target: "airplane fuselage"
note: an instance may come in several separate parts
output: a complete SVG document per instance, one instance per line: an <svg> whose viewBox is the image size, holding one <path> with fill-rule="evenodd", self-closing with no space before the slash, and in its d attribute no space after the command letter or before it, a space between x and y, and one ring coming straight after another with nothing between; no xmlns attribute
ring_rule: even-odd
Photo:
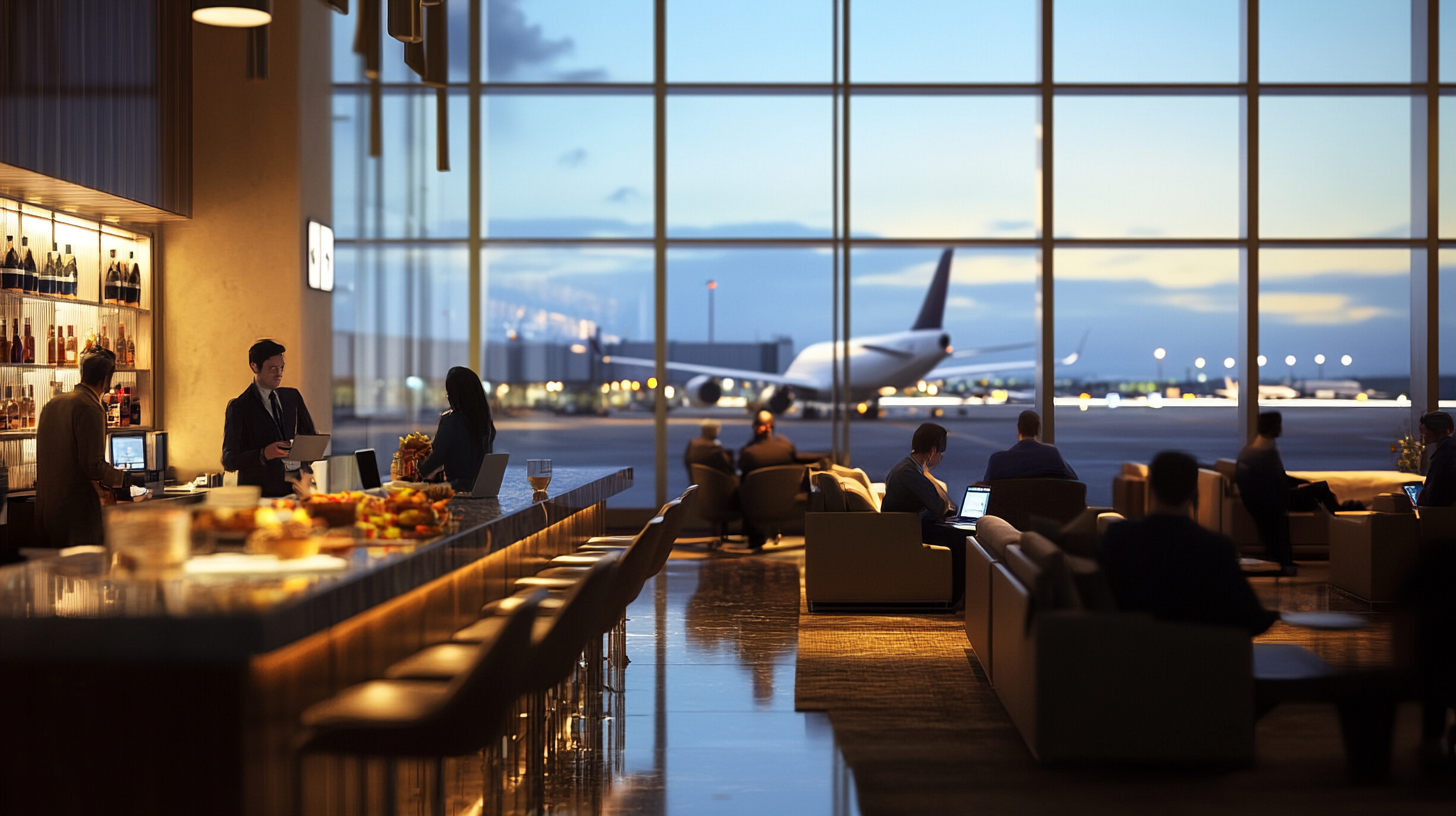
<svg viewBox="0 0 1456 816"><path fill-rule="evenodd" d="M921 329L876 336L851 338L848 344L850 375L850 399L865 400L878 395L879 389L888 386L900 388L915 384L949 355L949 336L942 329ZM797 355L785 373L786 377L812 381L817 384L816 393L801 395L808 398L827 399L832 392L835 362L835 347L839 350L839 365L843 365L845 344L826 341L809 345Z"/></svg>

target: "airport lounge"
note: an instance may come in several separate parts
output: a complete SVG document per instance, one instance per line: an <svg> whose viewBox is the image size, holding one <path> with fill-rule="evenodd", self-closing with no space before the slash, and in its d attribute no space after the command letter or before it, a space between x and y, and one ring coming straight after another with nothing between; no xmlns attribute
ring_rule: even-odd
<svg viewBox="0 0 1456 816"><path fill-rule="evenodd" d="M1456 271L1456 3L1437 0L0 0L0 814L634 814L1453 813L1456 794Z"/></svg>

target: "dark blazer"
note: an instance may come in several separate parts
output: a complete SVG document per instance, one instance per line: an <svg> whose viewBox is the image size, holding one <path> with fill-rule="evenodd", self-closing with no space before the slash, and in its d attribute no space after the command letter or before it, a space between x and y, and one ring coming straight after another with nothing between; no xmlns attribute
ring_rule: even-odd
<svg viewBox="0 0 1456 816"><path fill-rule="evenodd" d="M1290 484L1280 455L1276 447L1261 448L1249 445L1241 449L1237 458L1234 480L1244 504L1254 517L1281 515L1288 512Z"/></svg>
<svg viewBox="0 0 1456 816"><path fill-rule="evenodd" d="M279 397L282 419L281 428L264 405L260 392L250 383L243 393L229 401L226 410L222 458L223 469L238 472L238 485L261 485L263 497L278 497L292 495L292 487L284 477L285 469L282 459L263 461L263 451L270 443L293 438L298 434L316 434L315 426L301 395L295 388L280 387L274 391ZM311 465L303 463L303 471L312 473Z"/></svg>
<svg viewBox="0 0 1456 816"><path fill-rule="evenodd" d="M1424 486L1418 495L1418 507L1449 507L1456 503L1456 437L1449 436L1431 447Z"/></svg>
<svg viewBox="0 0 1456 816"><path fill-rule="evenodd" d="M742 475L746 475L754 470L767 467L800 463L796 449L792 442L785 437L774 435L756 439L744 447L737 458Z"/></svg>
<svg viewBox="0 0 1456 816"><path fill-rule="evenodd" d="M442 466L453 488L458 491L472 491L485 454L493 452L489 434L483 440L472 441L464 417L451 410L443 413L438 424L430 456L420 465L420 473L422 477L431 475Z"/></svg>
<svg viewBox="0 0 1456 816"><path fill-rule="evenodd" d="M105 414L96 393L83 385L77 385L74 390L49 399L38 418L36 434L36 518L37 546L53 548L103 544L104 531L100 498L92 481L112 489L126 484L126 473L110 466L105 460Z"/></svg>
<svg viewBox="0 0 1456 816"><path fill-rule="evenodd" d="M983 480L987 481L1016 478L1058 478L1073 480L1078 478L1071 466L1067 464L1057 448L1053 445L1040 442L1034 439L1023 439L1009 449L991 454Z"/></svg>
<svg viewBox="0 0 1456 816"><path fill-rule="evenodd" d="M724 448L718 440L711 440L701 437L691 439L684 453L684 463L689 472L689 481L691 482L691 465L696 464L704 465L723 472L729 475L737 475L734 465L733 454L731 449Z"/></svg>
<svg viewBox="0 0 1456 816"><path fill-rule="evenodd" d="M956 510L923 472L914 458L906 457L891 469L885 479L886 491L881 507L881 512L911 512L920 514L922 518L940 522Z"/></svg>
<svg viewBox="0 0 1456 816"><path fill-rule="evenodd" d="M1265 631L1278 619L1278 613L1264 608L1241 572L1232 540L1205 529L1185 516L1157 514L1111 524L1105 533L1098 560L1121 610L1149 612L1159 619L1209 625L1236 626L1256 635Z"/></svg>

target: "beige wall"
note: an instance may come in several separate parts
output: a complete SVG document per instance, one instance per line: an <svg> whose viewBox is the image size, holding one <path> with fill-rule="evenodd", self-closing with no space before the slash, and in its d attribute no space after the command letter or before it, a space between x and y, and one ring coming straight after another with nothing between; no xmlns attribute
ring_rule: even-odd
<svg viewBox="0 0 1456 816"><path fill-rule="evenodd" d="M193 219L165 225L161 233L163 424L169 435L171 460L182 479L219 470L225 405L251 382L246 349L259 338L272 337L287 347L285 385L299 388L319 429L326 433L331 425L331 295L307 289L305 282L306 224L311 219L332 224L331 169L330 25L332 12L319 2L275 2L270 37L270 78L261 81L246 79L245 33L194 23Z"/></svg>

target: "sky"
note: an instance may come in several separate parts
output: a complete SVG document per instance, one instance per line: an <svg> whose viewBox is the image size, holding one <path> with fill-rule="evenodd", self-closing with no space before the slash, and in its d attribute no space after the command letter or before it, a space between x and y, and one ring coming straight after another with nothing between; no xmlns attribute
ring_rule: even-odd
<svg viewBox="0 0 1456 816"><path fill-rule="evenodd" d="M862 238L1036 238L1040 103L1030 95L855 96L851 106L851 231ZM1053 235L1066 238L1237 238L1241 221L1241 110L1237 96L1063 96L1054 102ZM651 237L653 230L653 101L647 93L491 96L484 105L485 217L488 237ZM832 101L825 94L673 94L667 103L667 231L670 238L830 238L835 168ZM1055 258L1056 353L1066 354L1088 337L1076 377L1152 377L1154 348L1167 348L1167 370L1189 370L1201 356L1212 371L1236 351L1238 251L1226 249L1059 249ZM1260 228L1266 238L1412 238L1411 102L1401 98L1272 96L1262 100ZM1409 251L1386 249L1282 249L1261 256L1261 345L1281 375L1315 376L1314 354L1353 355L1355 376L1408 374ZM362 96L335 95L335 226L340 237L464 239L466 230L466 98L451 97L452 173L434 172L434 98L386 95L383 164L360 156L367 134ZM1239 82L1239 2L1232 0L1057 0L1053 78L1059 82ZM1035 82L1037 7L1031 0L855 0L850 24L854 82ZM669 252L669 339L707 339L707 280L715 280L715 340L753 342L788 334L798 348L829 337L831 255L823 249L691 249ZM640 248L489 249L486 260L491 339L513 331L544 340L575 336L584 320L627 340L651 337L652 255ZM652 0L488 0L486 75L489 82L649 83L652 78ZM831 4L782 0L692 0L668 5L668 82L823 83L834 79ZM1263 0L1261 68L1263 82L1411 82L1409 0ZM341 249L335 328L363 326L462 338L466 256L459 244L381 252ZM1034 338L1036 252L1010 248L958 250L945 323L958 349ZM940 250L926 247L862 249L851 255L853 333L900 331L912 323ZM336 80L359 82L352 19L340 17L333 45ZM452 80L466 78L464 3L453 3ZM1455 171L1440 179L1442 232L1456 236ZM409 81L394 44L385 52L386 81ZM1443 66L1456 64L1455 22L1442 32ZM416 295L393 297L389 276L402 268ZM1456 127L1447 127L1440 150L1456 157Z"/></svg>

